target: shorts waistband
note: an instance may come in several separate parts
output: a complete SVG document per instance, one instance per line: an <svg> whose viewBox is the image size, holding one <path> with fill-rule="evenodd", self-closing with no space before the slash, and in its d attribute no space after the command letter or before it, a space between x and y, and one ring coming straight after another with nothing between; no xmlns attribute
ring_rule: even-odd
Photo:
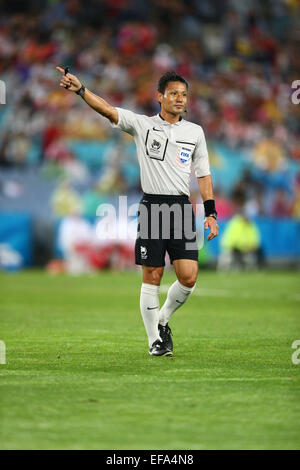
<svg viewBox="0 0 300 470"><path fill-rule="evenodd" d="M142 199L145 198L149 199L149 200L157 202L170 201L189 201L189 197L186 195L164 195L152 194L144 193Z"/></svg>

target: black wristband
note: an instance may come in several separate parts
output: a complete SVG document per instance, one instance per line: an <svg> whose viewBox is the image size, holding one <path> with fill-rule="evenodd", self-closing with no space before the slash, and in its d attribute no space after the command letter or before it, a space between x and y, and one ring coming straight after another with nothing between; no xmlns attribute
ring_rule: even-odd
<svg viewBox="0 0 300 470"><path fill-rule="evenodd" d="M217 212L215 206L215 201L213 200L206 200L205 202L204 200L204 205L205 217L213 216L216 220L217 216Z"/></svg>
<svg viewBox="0 0 300 470"><path fill-rule="evenodd" d="M85 90L85 86L82 84L80 89L77 91L75 93L81 96L82 97L83 97Z"/></svg>

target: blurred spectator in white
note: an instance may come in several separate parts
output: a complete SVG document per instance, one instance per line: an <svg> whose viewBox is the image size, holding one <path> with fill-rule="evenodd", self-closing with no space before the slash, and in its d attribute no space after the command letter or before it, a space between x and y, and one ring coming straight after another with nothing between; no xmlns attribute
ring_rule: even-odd
<svg viewBox="0 0 300 470"><path fill-rule="evenodd" d="M93 241L93 231L90 223L80 216L75 214L64 217L59 226L58 233L58 246L62 252L65 263L65 267L67 272L74 275L92 272L93 267L87 252Z"/></svg>
<svg viewBox="0 0 300 470"><path fill-rule="evenodd" d="M137 229L137 219L129 218L127 214L117 210L111 205L103 205L97 213L99 217L94 227L94 244L95 248L94 253L94 259L99 268L110 268L115 270L130 269L136 269L134 261L135 240Z"/></svg>

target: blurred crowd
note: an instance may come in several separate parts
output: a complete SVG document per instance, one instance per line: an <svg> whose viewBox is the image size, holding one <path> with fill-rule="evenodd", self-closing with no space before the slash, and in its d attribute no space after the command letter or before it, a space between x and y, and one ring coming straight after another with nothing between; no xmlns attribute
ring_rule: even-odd
<svg viewBox="0 0 300 470"><path fill-rule="evenodd" d="M155 97L158 78L167 70L174 69L188 80L191 92L186 118L203 126L210 149L216 141L232 149L247 152L252 166L228 192L216 187L217 206L222 217L229 217L234 211L234 199L237 192L243 192L245 197L244 209L248 215L271 215L275 217L300 217L300 107L291 102L292 82L300 78L300 0L254 0L250 2L235 0L150 0L143 2L136 0L19 0L0 1L0 76L7 88L6 105L0 106L0 166L24 168L33 164L41 169L41 177L50 176L58 182L53 198L53 211L58 216L77 211L79 206L84 207L84 214L91 215L106 193L139 191L139 171L131 138L114 131L107 121L89 108L77 95L59 88L59 74L55 67L68 65L87 87L114 105L134 110L139 113L150 115L160 112ZM85 191L76 191L76 184Z"/></svg>

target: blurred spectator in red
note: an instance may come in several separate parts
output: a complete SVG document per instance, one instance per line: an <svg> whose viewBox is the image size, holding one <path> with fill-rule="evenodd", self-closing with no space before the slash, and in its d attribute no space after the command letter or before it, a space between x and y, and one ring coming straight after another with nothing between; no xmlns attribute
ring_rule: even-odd
<svg viewBox="0 0 300 470"><path fill-rule="evenodd" d="M215 189L214 193L216 206L217 207L218 215L218 219L224 219L228 218L232 216L234 212L234 207L231 200L224 194L218 189Z"/></svg>
<svg viewBox="0 0 300 470"><path fill-rule="evenodd" d="M273 202L271 215L278 218L283 217L287 217L291 216L292 212L292 206L291 202L288 197L285 190L281 189L278 189L275 194L274 200Z"/></svg>

